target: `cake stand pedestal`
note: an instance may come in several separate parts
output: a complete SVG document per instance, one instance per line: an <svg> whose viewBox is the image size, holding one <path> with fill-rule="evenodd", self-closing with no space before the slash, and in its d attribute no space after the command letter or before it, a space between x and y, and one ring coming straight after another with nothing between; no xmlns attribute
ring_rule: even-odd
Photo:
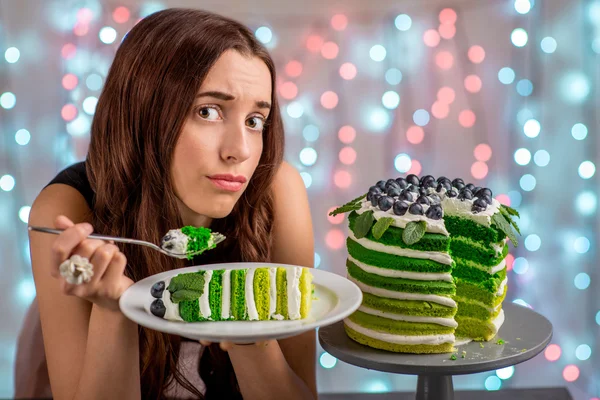
<svg viewBox="0 0 600 400"><path fill-rule="evenodd" d="M456 360L452 360L450 353L426 355L405 354L389 352L364 346L352 340L346 335L342 321L319 329L319 340L322 347L332 355L342 361L364 368L392 373L418 375L416 400L454 400L452 376L490 371L510 366L529 360L541 352L550 342L552 335L552 325L546 318L530 309L511 303L505 303L503 307L505 314L505 321L496 337L489 342L471 342L457 347ZM496 344L499 339L504 340L504 344ZM465 357L461 358L464 350L466 352Z"/></svg>

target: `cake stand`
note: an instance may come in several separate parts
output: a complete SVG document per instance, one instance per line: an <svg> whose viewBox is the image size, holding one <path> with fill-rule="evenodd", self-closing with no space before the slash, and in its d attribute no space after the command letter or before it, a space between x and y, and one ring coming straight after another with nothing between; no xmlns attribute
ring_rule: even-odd
<svg viewBox="0 0 600 400"><path fill-rule="evenodd" d="M511 303L505 303L503 307L505 314L505 321L496 337L488 342L471 342L457 347L456 360L451 359L452 353L424 355L394 353L368 347L355 342L346 335L342 321L319 329L319 340L322 347L332 355L342 361L364 368L392 373L418 375L416 400L453 400L454 394L452 376L457 375L477 373L503 368L529 360L541 352L550 342L552 335L552 325L546 318L530 309ZM499 339L503 340L504 344L498 344Z"/></svg>

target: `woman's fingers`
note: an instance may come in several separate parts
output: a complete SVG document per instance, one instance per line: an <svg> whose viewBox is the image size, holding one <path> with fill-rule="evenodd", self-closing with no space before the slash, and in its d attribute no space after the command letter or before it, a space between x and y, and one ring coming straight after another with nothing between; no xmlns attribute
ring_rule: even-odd
<svg viewBox="0 0 600 400"><path fill-rule="evenodd" d="M205 340L201 340L198 342L204 346L208 347L209 346L213 343L212 342Z"/></svg>
<svg viewBox="0 0 600 400"><path fill-rule="evenodd" d="M65 229L57 238L54 242L52 249L52 255L54 259L52 263L53 267L50 272L53 277L59 277L59 267L62 262L69 258L75 248L79 246L93 231L93 229L91 225L87 223L78 224L74 225L69 219L63 216L58 216L55 222L55 226L60 229Z"/></svg>

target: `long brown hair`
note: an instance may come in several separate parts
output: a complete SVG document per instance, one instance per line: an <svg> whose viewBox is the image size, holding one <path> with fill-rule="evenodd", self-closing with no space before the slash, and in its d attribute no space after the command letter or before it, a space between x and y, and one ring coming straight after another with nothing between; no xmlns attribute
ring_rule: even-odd
<svg viewBox="0 0 600 400"><path fill-rule="evenodd" d="M139 22L126 36L118 49L98 102L91 130L91 139L86 165L88 177L94 191L93 222L96 230L106 234L136 238L158 243L162 235L170 229L182 226L170 173L173 151L197 93L209 70L225 50L233 49L244 55L261 59L270 70L272 82L272 108L263 133L263 154L245 192L227 217L213 221L211 228L224 234L229 238L215 249L194 260L195 264L205 263L243 261L266 262L270 260L273 209L270 185L283 157L284 134L275 88L276 78L274 64L268 53L248 28L235 21L205 11L186 9L168 9L151 15ZM167 385L175 381L200 397L204 398L177 368L181 338L140 327L140 366L142 398L162 398ZM200 373L207 387L206 398L242 398L229 357L214 344L202 356ZM185 262L175 260L143 247L124 246L122 250L128 259L126 274L135 281L160 272L185 266Z"/></svg>

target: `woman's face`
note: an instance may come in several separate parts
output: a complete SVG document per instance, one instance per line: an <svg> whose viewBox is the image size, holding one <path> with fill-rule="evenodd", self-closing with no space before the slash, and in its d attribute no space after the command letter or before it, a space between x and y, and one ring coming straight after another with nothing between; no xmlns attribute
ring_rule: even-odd
<svg viewBox="0 0 600 400"><path fill-rule="evenodd" d="M270 110L271 90L271 75L265 63L257 57L248 58L233 50L229 50L221 55L209 72L196 97L192 110L185 123L175 148L171 172L183 219L186 224L200 225L202 218L222 218L228 215L246 188L259 162L263 148L262 131Z"/></svg>

